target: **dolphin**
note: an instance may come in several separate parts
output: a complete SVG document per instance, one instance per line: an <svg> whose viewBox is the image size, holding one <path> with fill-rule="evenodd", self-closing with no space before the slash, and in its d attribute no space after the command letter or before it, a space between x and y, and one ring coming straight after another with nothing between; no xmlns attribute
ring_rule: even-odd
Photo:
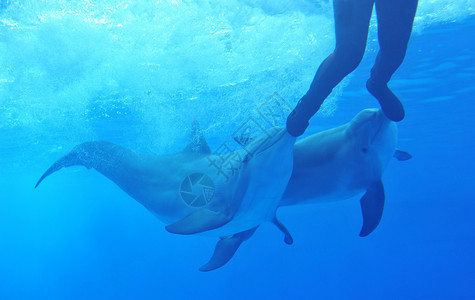
<svg viewBox="0 0 475 300"><path fill-rule="evenodd" d="M397 128L396 123L389 120L380 109L365 109L360 112L349 122L341 126L306 137L294 145L294 169L290 180L280 204L283 206L343 200L362 194L360 201L363 217L363 226L359 234L363 237L369 235L378 225L382 216L385 199L384 187L381 178L384 171L392 157L402 161L413 157L407 152L396 149L397 139Z"/></svg>
<svg viewBox="0 0 475 300"><path fill-rule="evenodd" d="M396 149L397 131L395 123L388 120L381 111L372 109L360 112L348 124L312 135L297 142L282 128L272 129L256 140L251 141L242 149L231 154L235 159L231 176L223 176L212 166L214 162L225 160L222 156L212 154L197 123L193 122L190 142L182 152L161 156L138 153L118 145L104 141L86 142L75 147L67 154L54 163L39 179L35 188L48 176L64 167L79 165L95 169L112 181L166 224L166 231L178 234L206 234L220 237L212 257L200 270L209 271L221 267L229 261L242 243L251 237L261 223L271 221L284 233L284 243L292 244L293 240L288 230L276 217L277 207L346 199L365 192L361 200L364 222L360 235L365 236L375 229L381 219L384 202L384 191L381 179L382 172L393 155L400 160L409 160L410 154Z"/></svg>
<svg viewBox="0 0 475 300"><path fill-rule="evenodd" d="M201 132L199 126L195 121L190 142L184 150L174 154L160 156L141 154L115 144L104 141L86 142L75 147L67 154L54 163L40 178L35 188L48 176L64 167L79 165L95 169L113 181L121 188L164 222L169 224L164 228L171 233L188 235L201 233L221 237L230 237L217 243L227 252L234 247L229 241L244 240L254 232L259 225L265 222L272 222L287 235L288 231L275 217L277 208L290 178L293 167L293 148L296 138L290 135L285 128L272 128L240 150L233 153L234 158L227 167L232 170L232 174L221 174L216 172L212 162L227 160L222 156L212 154ZM212 270L226 263L233 256L225 257L216 255L209 263L200 269L204 271Z"/></svg>
<svg viewBox="0 0 475 300"><path fill-rule="evenodd" d="M349 122L341 126L320 132L299 140L294 146L294 166L292 174L281 201L278 207L345 200L363 194L360 200L363 218L363 224L359 236L364 237L370 234L379 224L382 216L385 200L384 187L381 178L384 171L393 156L400 161L410 160L412 156L407 152L396 148L397 140L397 128L396 123L389 120L380 109L365 109L360 112ZM238 235L222 238L221 243L228 242L228 247L218 244L210 263L228 261L239 247L241 243L248 239L254 231L249 231L244 235ZM292 244L292 237L282 224L282 230L285 234L284 243ZM279 226L277 218L275 225Z"/></svg>

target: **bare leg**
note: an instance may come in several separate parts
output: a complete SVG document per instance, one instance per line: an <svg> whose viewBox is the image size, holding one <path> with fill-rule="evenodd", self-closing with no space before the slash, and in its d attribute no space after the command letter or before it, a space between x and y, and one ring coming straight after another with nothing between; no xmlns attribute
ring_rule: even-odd
<svg viewBox="0 0 475 300"><path fill-rule="evenodd" d="M371 17L374 0L334 0L335 34L336 32L336 46L334 51L320 66L308 91L301 99L287 120L287 129L291 135L300 136L307 128L309 119L316 113L324 101L338 83L358 66L364 54L366 45L369 23Z"/></svg>
<svg viewBox="0 0 475 300"><path fill-rule="evenodd" d="M403 119L405 114L403 106L397 97L387 86L387 84L404 59L412 29L413 21L417 8L418 0L376 0L376 8L378 20L378 37L380 48L374 65L371 71L371 77L367 83L367 87L371 94L378 99L384 112L388 118L394 121L399 121Z"/></svg>

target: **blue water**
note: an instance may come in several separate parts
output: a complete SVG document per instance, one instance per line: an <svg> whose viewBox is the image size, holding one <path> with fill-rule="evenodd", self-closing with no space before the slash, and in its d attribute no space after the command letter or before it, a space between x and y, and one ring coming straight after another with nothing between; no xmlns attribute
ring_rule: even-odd
<svg viewBox="0 0 475 300"><path fill-rule="evenodd" d="M212 149L220 145L268 96L276 92L293 105L305 93L320 62L331 52L334 41L331 4L325 1L237 1L4 1L0 1L0 299L178 299L241 298L314 299L475 299L475 194L473 187L475 132L475 78L474 5L471 0L421 0L406 60L394 77L391 85L405 104L407 116L399 125L399 148L409 151L415 158L405 162L392 161L385 172L386 206L381 224L370 236L360 239L361 217L358 197L340 202L279 209L279 216L294 236L293 246L284 245L281 233L270 225L263 225L225 267L205 274L196 270L210 258L216 242L213 238L173 235L164 231L164 225L106 178L83 168L70 168L53 175L35 191L34 184L49 165L79 143L91 140L108 140L142 152L161 154L181 150L186 144L192 119L198 119ZM367 53L360 67L334 91L307 131L315 132L345 123L361 109L378 105L363 88L377 50L376 27L373 19Z"/></svg>

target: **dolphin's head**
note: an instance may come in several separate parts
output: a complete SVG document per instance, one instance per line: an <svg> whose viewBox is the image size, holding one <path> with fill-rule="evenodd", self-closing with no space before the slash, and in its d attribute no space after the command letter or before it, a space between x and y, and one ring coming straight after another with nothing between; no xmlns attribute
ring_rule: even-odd
<svg viewBox="0 0 475 300"><path fill-rule="evenodd" d="M365 109L356 115L348 125L346 131L347 137L353 141L353 148L351 149L359 160L366 162L371 162L378 165L382 168L384 168L394 153L397 140L397 129L396 124L388 119L380 109Z"/></svg>

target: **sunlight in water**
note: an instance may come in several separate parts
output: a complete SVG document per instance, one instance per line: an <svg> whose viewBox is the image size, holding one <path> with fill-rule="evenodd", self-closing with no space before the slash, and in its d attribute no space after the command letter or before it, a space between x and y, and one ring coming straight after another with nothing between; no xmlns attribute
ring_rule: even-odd
<svg viewBox="0 0 475 300"><path fill-rule="evenodd" d="M268 97L277 91L292 106L305 93L320 62L332 51L334 43L332 5L327 1L281 1L270 4L266 1L92 1L4 2L0 11L0 66L0 129L9 130L28 131L28 144L35 143L46 131L53 140L61 139L66 146L85 140L101 138L105 136L121 137L125 134L103 127L101 120L106 120L113 124L134 124L127 130L139 144L167 150L178 139L184 138L191 119L198 119L209 136L226 136ZM431 24L456 21L474 13L471 1L421 1L415 24L415 31L420 32ZM338 98L351 76L338 87L319 112L319 116L331 116L337 108Z"/></svg>

